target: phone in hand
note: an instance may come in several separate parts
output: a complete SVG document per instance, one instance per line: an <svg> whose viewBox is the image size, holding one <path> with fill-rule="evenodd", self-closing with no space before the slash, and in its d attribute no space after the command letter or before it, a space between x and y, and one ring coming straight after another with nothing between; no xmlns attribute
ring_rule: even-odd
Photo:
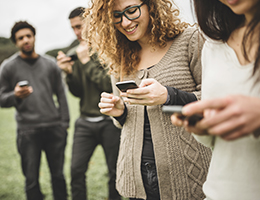
<svg viewBox="0 0 260 200"><path fill-rule="evenodd" d="M29 86L29 82L26 80L22 81L19 81L18 84L20 87Z"/></svg>
<svg viewBox="0 0 260 200"><path fill-rule="evenodd" d="M125 92L129 89L133 89L138 88L138 85L134 82L136 81L131 80L129 81L117 82L116 85L118 87L120 91Z"/></svg>
<svg viewBox="0 0 260 200"><path fill-rule="evenodd" d="M76 53L72 54L67 54L66 56L71 58L71 62L72 61L78 60L78 57Z"/></svg>
<svg viewBox="0 0 260 200"><path fill-rule="evenodd" d="M203 120L203 115L201 114L195 114L191 116L186 116L182 114L182 110L183 106L177 105L164 105L162 108L162 112L172 114L176 113L178 118L181 118L179 119L183 120L187 119L189 123L190 126L195 126L197 122L201 120L202 118Z"/></svg>

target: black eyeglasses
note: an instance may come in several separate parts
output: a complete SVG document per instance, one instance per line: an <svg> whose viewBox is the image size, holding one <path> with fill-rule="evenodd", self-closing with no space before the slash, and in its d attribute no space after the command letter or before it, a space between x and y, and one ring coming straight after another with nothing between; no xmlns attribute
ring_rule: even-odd
<svg viewBox="0 0 260 200"><path fill-rule="evenodd" d="M141 15L141 11L140 7L145 4L144 3L144 1L142 4L133 6L127 8L123 11L122 12L118 11L114 11L113 14L113 22L114 24L118 24L122 22L122 18L123 14L128 20L134 20L140 17Z"/></svg>

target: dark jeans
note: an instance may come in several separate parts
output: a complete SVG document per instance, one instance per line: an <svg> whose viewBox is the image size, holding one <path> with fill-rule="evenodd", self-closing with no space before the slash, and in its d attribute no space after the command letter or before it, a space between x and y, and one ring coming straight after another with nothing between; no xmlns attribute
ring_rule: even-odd
<svg viewBox="0 0 260 200"><path fill-rule="evenodd" d="M116 165L119 147L120 136L121 130L115 127L111 119L107 117L106 119L98 122L89 122L82 118L77 119L75 126L74 140L73 145L71 167L71 180L72 200L87 200L86 177L86 172L88 168L88 164L93 153L98 144L102 145L104 151L109 174L109 180L108 184L109 188L109 200L117 200L122 199L115 188L116 170Z"/></svg>
<svg viewBox="0 0 260 200"><path fill-rule="evenodd" d="M17 145L18 151L21 157L22 169L24 175L26 179L25 182L25 187L26 195L28 200L42 200L43 196L40 189L39 180L39 170L41 158L41 152L45 151L46 156L51 174L51 178L54 200L66 200L67 198L66 184L63 172L64 158L64 152L66 144L67 134L66 129L60 126L52 126L54 127L39 128L23 130L17 130Z"/></svg>
<svg viewBox="0 0 260 200"><path fill-rule="evenodd" d="M141 168L142 177L147 198L146 200L160 200L160 196L158 183L158 179L156 169L156 167L154 163L144 162L146 163L142 163ZM143 199L130 198L130 200L141 200Z"/></svg>

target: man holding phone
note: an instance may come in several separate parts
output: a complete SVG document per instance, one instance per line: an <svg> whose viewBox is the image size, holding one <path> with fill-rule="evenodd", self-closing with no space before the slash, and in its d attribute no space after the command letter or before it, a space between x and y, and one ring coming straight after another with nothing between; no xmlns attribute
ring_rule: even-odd
<svg viewBox="0 0 260 200"><path fill-rule="evenodd" d="M17 137L17 148L21 158L22 170L25 177L25 188L27 200L43 200L44 196L40 190L39 177L39 170L41 159L42 151L44 151L47 158L49 169L50 169L53 194L55 200L67 200L67 195L66 184L63 172L64 158L64 153L66 145L67 133L67 129L69 126L69 112L64 88L62 82L61 71L53 60L45 56L40 55L35 52L35 38L36 30L32 25L25 21L16 22L11 31L11 39L19 49L19 53L15 54L3 62L1 66L0 77L0 103L1 107L16 107Z"/></svg>
<svg viewBox="0 0 260 200"><path fill-rule="evenodd" d="M89 49L86 42L82 40L81 33L84 24L83 19L84 8L78 7L70 13L69 18L71 26L80 44L65 55L63 52L59 52L57 58L57 64L66 74L66 79L69 89L72 94L80 99L80 116L75 123L75 127L71 165L71 184L72 200L87 200L87 195L85 175L88 168L88 164L95 149L99 144L103 146L109 175L109 180L108 184L109 190L109 195L108 200L121 200L120 196L115 188L116 169L116 165L118 153L121 130L115 127L111 118L100 113L98 105L100 98L100 94L104 91L111 93L112 91L111 81L106 69L99 62L96 55L89 56ZM72 55L76 52L78 60L71 61L72 58L67 55Z"/></svg>

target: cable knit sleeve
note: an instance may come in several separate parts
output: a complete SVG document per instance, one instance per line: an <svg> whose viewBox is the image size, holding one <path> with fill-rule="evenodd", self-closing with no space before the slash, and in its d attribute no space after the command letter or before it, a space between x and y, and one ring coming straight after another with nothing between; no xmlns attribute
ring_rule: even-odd
<svg viewBox="0 0 260 200"><path fill-rule="evenodd" d="M174 44L172 47L178 46L178 48L170 48L169 55L164 56L168 59L169 64L167 63L162 63L169 66L166 72L162 71L164 81L162 82L166 87L168 91L168 101L164 104L169 105L184 105L191 102L196 101L201 99L201 50L204 43L204 38L200 34L198 30L194 28L187 28L184 32L178 39L177 37Z"/></svg>

